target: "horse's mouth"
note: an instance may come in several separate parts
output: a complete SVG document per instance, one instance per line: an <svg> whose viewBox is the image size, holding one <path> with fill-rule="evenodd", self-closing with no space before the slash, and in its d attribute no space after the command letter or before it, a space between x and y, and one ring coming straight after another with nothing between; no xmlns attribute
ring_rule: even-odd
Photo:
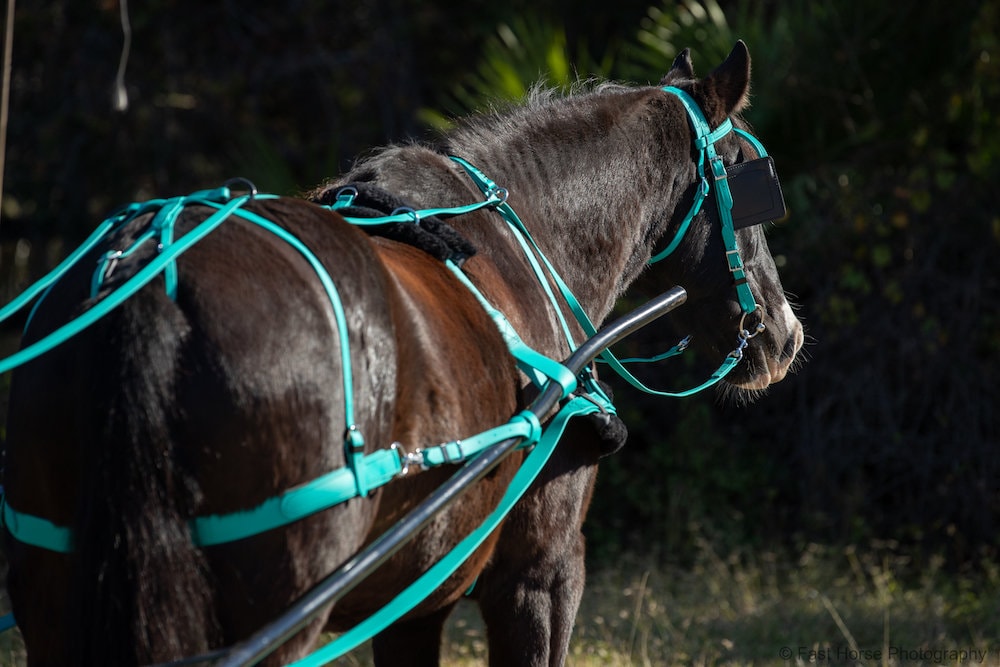
<svg viewBox="0 0 1000 667"><path fill-rule="evenodd" d="M741 382L733 382L732 385L739 389L751 391L758 391L763 390L771 385L781 381L787 375L791 368L794 360L790 359L782 361L773 359L767 359L766 364L766 369L763 369L748 380Z"/></svg>
<svg viewBox="0 0 1000 667"><path fill-rule="evenodd" d="M757 393L780 381L797 368L801 356L799 354L804 342L804 332L800 323L796 321L781 350L776 354L750 348L747 353L747 358L744 363L749 365L749 378L730 381L730 385L737 389Z"/></svg>

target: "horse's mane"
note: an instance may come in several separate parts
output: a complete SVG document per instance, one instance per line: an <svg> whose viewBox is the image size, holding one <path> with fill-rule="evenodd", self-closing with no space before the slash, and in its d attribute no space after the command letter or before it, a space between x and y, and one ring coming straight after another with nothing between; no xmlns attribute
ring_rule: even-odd
<svg viewBox="0 0 1000 667"><path fill-rule="evenodd" d="M456 121L455 125L429 140L390 145L363 155L349 172L306 195L313 201L329 201L331 193L347 183L372 182L422 206L443 206L469 203L469 192L442 183L441 159L452 154L469 160L518 197L516 205L538 241L544 243L544 236L569 235L577 242L566 248L548 244L552 252L601 258L621 269L621 252L644 245L652 225L664 222L647 217L646 224L625 229L614 222L622 218L639 220L650 211L666 211L670 189L654 187L648 166L669 163L658 135L665 131L664 124L650 122L641 98L655 99L655 90L589 78L564 89L536 84L521 101L499 102ZM604 293L602 286L584 284L607 279L593 270L585 275L566 277L585 293ZM621 284L628 282L644 265L645 258L637 254L626 258ZM556 264L579 266L593 264L574 256ZM613 297L608 296L592 307L603 314ZM602 192L595 207L591 192ZM635 236L623 244L621 234ZM572 225L572 233L558 226ZM687 124L682 115L675 122ZM655 204L650 197L664 200Z"/></svg>
<svg viewBox="0 0 1000 667"><path fill-rule="evenodd" d="M433 145L448 147L493 144L509 145L510 141L537 134L533 129L541 130L578 115L594 112L593 98L597 96L612 96L635 91L635 88L620 83L599 79L581 79L566 88L550 86L541 81L531 86L524 98L517 100L495 101L479 111L455 120L454 125L445 131Z"/></svg>

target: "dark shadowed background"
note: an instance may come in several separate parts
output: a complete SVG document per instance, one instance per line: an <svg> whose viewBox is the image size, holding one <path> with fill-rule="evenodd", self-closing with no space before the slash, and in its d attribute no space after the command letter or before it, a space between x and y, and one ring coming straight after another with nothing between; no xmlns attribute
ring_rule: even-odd
<svg viewBox="0 0 1000 667"><path fill-rule="evenodd" d="M1000 307L1000 212L996 198L1000 174L1000 2L931 1L912 11L884 2L692 0L686 2L569 0L446 3L406 0L260 2L161 0L129 4L131 43L124 80L129 106L115 110L113 88L124 44L120 7L114 0L20 2L15 15L9 126L0 227L0 294L4 303L63 256L118 204L202 190L239 174L270 193L295 194L335 174L371 146L423 137L455 115L518 95L539 78L559 87L592 75L655 84L680 48L693 47L696 71L706 74L741 37L754 57L753 107L746 115L777 162L791 216L770 230L771 247L809 333L806 365L750 406L707 396L667 403L619 385L617 401L633 435L627 447L604 465L587 530L593 559L600 562L634 550L683 561L697 536L722 546L884 543L895 549L944 553L955 566L994 554L1000 540ZM646 373L651 382L670 388L692 383L708 361L671 362ZM658 327L629 341L628 350L658 352L674 336ZM3 331L9 348L19 327L16 321ZM655 270L643 289L655 291Z"/></svg>

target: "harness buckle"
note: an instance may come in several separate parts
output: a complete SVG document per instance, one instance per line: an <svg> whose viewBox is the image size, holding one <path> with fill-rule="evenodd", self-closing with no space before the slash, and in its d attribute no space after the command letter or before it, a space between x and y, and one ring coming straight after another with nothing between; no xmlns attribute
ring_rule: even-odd
<svg viewBox="0 0 1000 667"><path fill-rule="evenodd" d="M394 210L393 210L389 217L394 216L401 214L407 215L411 217L415 225L420 225L420 216L418 212L412 208L408 207L400 207Z"/></svg>
<svg viewBox="0 0 1000 667"><path fill-rule="evenodd" d="M716 155L710 158L710 161L712 165L712 171L716 182L727 179L728 178L728 174L725 168L725 165L721 156Z"/></svg>
<svg viewBox="0 0 1000 667"><path fill-rule="evenodd" d="M729 269L732 273L743 270L744 268L738 249L734 249L726 251L726 256Z"/></svg>
<svg viewBox="0 0 1000 667"><path fill-rule="evenodd" d="M420 447L411 452L407 452L402 443L395 441L390 445L390 450L397 451L400 460L401 468L396 477L405 477L411 472L411 468L415 468L421 471L427 469L423 462L423 451Z"/></svg>
<svg viewBox="0 0 1000 667"><path fill-rule="evenodd" d="M455 440L454 442L441 445L440 447L445 464L463 463L465 459L465 455L462 446L462 440ZM454 458L450 456L449 449L449 445L454 445L458 451L458 456Z"/></svg>

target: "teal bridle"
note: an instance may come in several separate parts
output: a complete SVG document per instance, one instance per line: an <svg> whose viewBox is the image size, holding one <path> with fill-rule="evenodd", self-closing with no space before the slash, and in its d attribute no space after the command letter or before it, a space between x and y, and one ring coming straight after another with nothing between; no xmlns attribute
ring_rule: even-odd
<svg viewBox="0 0 1000 667"><path fill-rule="evenodd" d="M711 127L697 103L688 93L674 86L666 86L661 89L677 97L684 107L694 134L694 145L698 154L696 167L699 182L692 205L668 245L649 259L648 264L656 264L671 255L679 246L710 193L714 191L727 263L732 276L742 314L738 329L737 346L703 384L684 391L670 392L651 389L632 375L622 364L656 362L681 353L689 346L690 337L685 338L667 352L648 358L617 359L609 350L600 359L633 386L647 393L670 397L687 397L716 384L739 364L749 340L764 330L763 309L756 301L749 285L737 244L732 210L734 202L724 161L715 144L732 131L747 140L762 159L768 155L761 142L748 132L734 126L731 119L727 117L716 129ZM759 311L761 316L751 332L746 326L747 317Z"/></svg>

